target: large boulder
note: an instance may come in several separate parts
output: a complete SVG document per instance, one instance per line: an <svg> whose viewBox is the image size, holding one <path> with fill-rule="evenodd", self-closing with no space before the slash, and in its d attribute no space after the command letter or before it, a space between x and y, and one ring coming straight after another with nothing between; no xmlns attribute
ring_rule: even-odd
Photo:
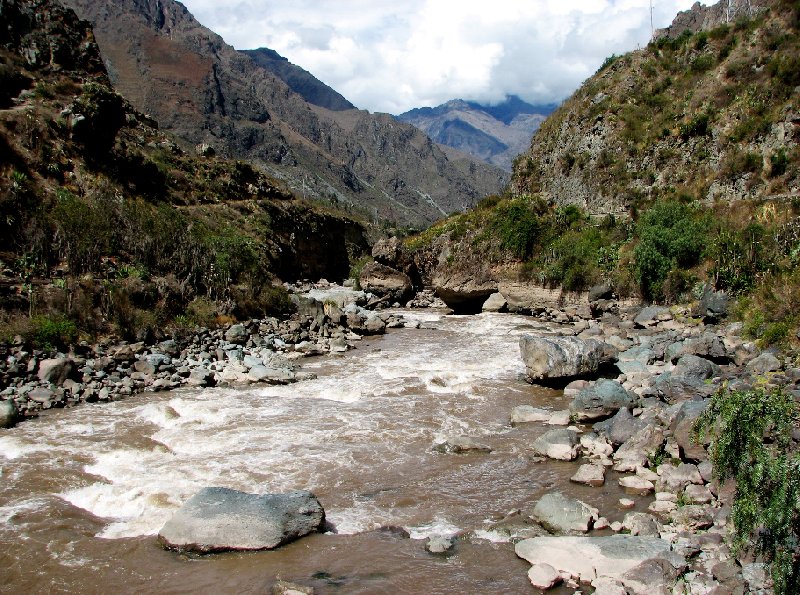
<svg viewBox="0 0 800 595"><path fill-rule="evenodd" d="M295 491L283 494L250 494L226 488L208 486L187 501L159 532L158 539L167 549L204 553L238 550L259 550L275 548L323 528L325 520L324 510L315 496L307 491Z"/></svg>
<svg viewBox="0 0 800 595"><path fill-rule="evenodd" d="M37 375L40 380L45 381L57 386L62 386L64 382L68 379L78 380L79 378L75 376L75 367L73 361L67 358L56 358L52 359L44 359L39 364Z"/></svg>
<svg viewBox="0 0 800 595"><path fill-rule="evenodd" d="M614 414L619 410L633 405L634 399L622 385L615 380L601 379L579 392L570 404L569 408L573 416L579 421L591 421L606 418Z"/></svg>
<svg viewBox="0 0 800 595"><path fill-rule="evenodd" d="M633 416L627 407L623 407L611 418L601 422L596 423L593 427L595 431L607 437L614 446L618 446L624 443L628 440L635 434L647 426L647 422Z"/></svg>
<svg viewBox="0 0 800 595"><path fill-rule="evenodd" d="M589 583L600 576L620 580L624 574L648 560L665 560L674 565L681 563L677 554L671 552L669 542L656 537L650 537L623 535L615 535L604 537L540 537L524 540L516 544L515 551L518 556L533 564L549 564L561 573L572 577L582 583Z"/></svg>
<svg viewBox="0 0 800 595"><path fill-rule="evenodd" d="M402 272L377 262L370 262L362 268L359 279L359 283L362 289L380 296L385 296L393 300L401 302L410 297L413 291L413 285L409 276Z"/></svg>
<svg viewBox="0 0 800 595"><path fill-rule="evenodd" d="M708 397L716 391L716 386L705 382L720 374L720 369L718 365L704 358L694 355L683 355L679 360L673 371L663 373L656 379L655 386L658 395L668 403L677 403L687 400Z"/></svg>
<svg viewBox="0 0 800 595"><path fill-rule="evenodd" d="M616 349L600 341L593 339L586 340L575 337L543 337L524 334L520 340L521 356L526 367L527 375L531 381L570 378L596 374L602 365L614 361L616 354Z"/></svg>
<svg viewBox="0 0 800 595"><path fill-rule="evenodd" d="M598 510L579 500L565 496L558 492L553 492L544 495L536 504L531 516L544 527L553 533L565 535L585 533L590 530L595 520L599 518Z"/></svg>
<svg viewBox="0 0 800 595"><path fill-rule="evenodd" d="M664 436L663 431L660 427L653 425L649 425L644 428L635 434L620 447L613 455L614 469L623 472L631 472L636 471L638 467L646 466L648 462L648 458L655 454L661 447L664 441Z"/></svg>

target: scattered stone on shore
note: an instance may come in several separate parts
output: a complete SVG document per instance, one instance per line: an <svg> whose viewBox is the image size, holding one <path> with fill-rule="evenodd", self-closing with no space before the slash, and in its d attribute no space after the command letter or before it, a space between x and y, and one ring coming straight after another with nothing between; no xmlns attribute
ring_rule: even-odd
<svg viewBox="0 0 800 595"><path fill-rule="evenodd" d="M567 428L558 428L550 430L538 438L532 443L531 448L535 453L549 458L566 461L571 461L578 457L580 446L578 435L576 432Z"/></svg>
<svg viewBox="0 0 800 595"><path fill-rule="evenodd" d="M320 503L312 493L305 491L296 491L283 494L250 494L226 488L210 487L202 490L186 502L164 526L159 533L159 540L165 548L188 552L207 553L231 551L273 549L323 528L326 515Z"/></svg>

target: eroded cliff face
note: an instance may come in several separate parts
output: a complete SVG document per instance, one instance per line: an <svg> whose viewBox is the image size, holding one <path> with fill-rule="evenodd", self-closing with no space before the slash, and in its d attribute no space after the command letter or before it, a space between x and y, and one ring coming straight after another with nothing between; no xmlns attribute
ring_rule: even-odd
<svg viewBox="0 0 800 595"><path fill-rule="evenodd" d="M499 191L509 180L503 171L477 161L450 159L418 129L383 116L352 109L337 111L309 103L271 70L225 44L221 38L200 25L183 6L172 0L67 0L78 14L92 22L114 86L140 110L154 116L162 124L190 145L207 144L223 155L250 160L286 182L300 194L372 220L388 220L401 224L424 225L476 203L484 195Z"/></svg>
<svg viewBox="0 0 800 595"><path fill-rule="evenodd" d="M800 123L797 87L800 83L796 8L779 0L759 2L733 2L731 22L727 25L727 0L709 8L697 7L678 16L675 23L646 48L609 61L545 122L533 139L530 150L516 160L512 186L517 195L536 194L557 205L575 204L596 215L624 215L641 203L657 198L689 196L710 204L717 200L754 199L797 195L800 185L798 178L798 146Z"/></svg>

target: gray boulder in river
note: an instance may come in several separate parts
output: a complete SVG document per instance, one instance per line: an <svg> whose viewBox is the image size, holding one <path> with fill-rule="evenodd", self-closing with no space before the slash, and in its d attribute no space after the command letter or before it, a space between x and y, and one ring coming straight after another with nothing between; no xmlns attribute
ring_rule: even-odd
<svg viewBox="0 0 800 595"><path fill-rule="evenodd" d="M520 351L529 379L534 380L558 379L592 375L596 373L603 364L614 361L617 354L613 347L595 339L584 340L576 337L542 337L525 334L520 340Z"/></svg>
<svg viewBox="0 0 800 595"><path fill-rule="evenodd" d="M309 491L295 491L283 494L251 494L220 487L208 487L203 489L185 503L183 507L164 525L158 536L160 542L168 549L206 553L239 550L255 550L272 549L322 529L325 521L325 513L317 498Z"/></svg>

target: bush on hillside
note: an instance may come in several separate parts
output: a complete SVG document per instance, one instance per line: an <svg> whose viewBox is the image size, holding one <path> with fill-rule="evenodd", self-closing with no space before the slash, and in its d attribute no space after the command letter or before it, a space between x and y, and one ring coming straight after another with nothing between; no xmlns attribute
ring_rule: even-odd
<svg viewBox="0 0 800 595"><path fill-rule="evenodd" d="M697 265L703 255L709 226L707 216L692 205L671 201L657 203L639 218L636 230L640 240L634 251L635 271L637 280L644 297L651 300L662 300L666 297L664 293L664 283L671 271L678 269L685 269Z"/></svg>

